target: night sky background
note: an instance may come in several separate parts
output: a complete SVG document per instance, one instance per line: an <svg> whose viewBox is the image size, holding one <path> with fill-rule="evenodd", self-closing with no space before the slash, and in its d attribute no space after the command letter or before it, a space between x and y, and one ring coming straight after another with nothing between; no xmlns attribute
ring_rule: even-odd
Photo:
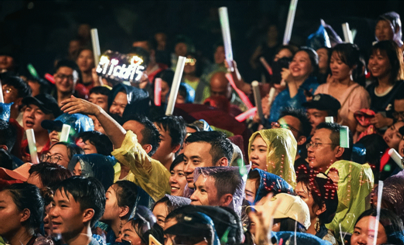
<svg viewBox="0 0 404 245"><path fill-rule="evenodd" d="M264 41L269 22L278 24L280 42L282 42L290 0L208 1L187 0L181 1L159 1L155 0L139 1L134 0L130 1L78 1L66 0L42 1L1 0L0 5L0 48L11 47L16 52L20 64L32 63L37 69L40 74L51 72L55 58L66 56L69 41L76 37L79 24L87 23L98 30L102 52L108 49L125 53L129 50L134 39L141 37L151 37L154 33L162 31L168 35L169 47L177 35L185 35L193 41L197 52L212 60L214 44L222 40L220 25L217 8L223 6L228 6L234 56L244 77L248 77L251 69L248 63L249 58L257 46ZM292 35L291 43L299 46L305 44L307 36L316 31L320 24L320 19L324 19L343 38L341 26L342 22L349 22L351 29L357 29L355 43L363 50L367 50L375 39L374 34L375 21L378 15L390 11L395 11L404 17L404 1L391 0L371 1L321 0L322 1L299 0Z"/></svg>

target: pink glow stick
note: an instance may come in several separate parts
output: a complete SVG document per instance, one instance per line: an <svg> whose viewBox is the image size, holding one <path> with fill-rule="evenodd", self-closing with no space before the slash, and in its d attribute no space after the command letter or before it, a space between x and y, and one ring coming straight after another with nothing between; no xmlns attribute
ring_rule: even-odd
<svg viewBox="0 0 404 245"><path fill-rule="evenodd" d="M162 79L160 78L156 78L155 81L154 98L154 102L156 106L161 106L161 87Z"/></svg>
<svg viewBox="0 0 404 245"><path fill-rule="evenodd" d="M248 98L246 94L236 87L236 86L231 74L229 73L228 73L225 75L231 85L235 91L236 91L240 98L245 104L249 109L253 108L253 106L249 99Z"/></svg>
<svg viewBox="0 0 404 245"><path fill-rule="evenodd" d="M55 84L55 82L54 78L51 74L47 73L46 72L45 77L46 79L53 84Z"/></svg>
<svg viewBox="0 0 404 245"><path fill-rule="evenodd" d="M260 61L270 75L274 74L273 73L272 69L265 59L264 57L260 57Z"/></svg>
<svg viewBox="0 0 404 245"><path fill-rule="evenodd" d="M241 122L242 122L246 120L247 118L255 115L257 111L257 109L258 108L254 107L252 108L241 114L240 114L234 118L238 121Z"/></svg>

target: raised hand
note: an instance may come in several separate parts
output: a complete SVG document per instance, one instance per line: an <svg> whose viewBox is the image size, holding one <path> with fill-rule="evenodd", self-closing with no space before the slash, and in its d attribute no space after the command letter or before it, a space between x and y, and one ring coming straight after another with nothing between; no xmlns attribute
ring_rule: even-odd
<svg viewBox="0 0 404 245"><path fill-rule="evenodd" d="M90 115L96 115L100 113L102 109L102 108L97 105L94 104L83 99L80 99L73 96L70 96L72 97L61 102L62 105L61 110L65 113L73 114L76 113L80 113Z"/></svg>

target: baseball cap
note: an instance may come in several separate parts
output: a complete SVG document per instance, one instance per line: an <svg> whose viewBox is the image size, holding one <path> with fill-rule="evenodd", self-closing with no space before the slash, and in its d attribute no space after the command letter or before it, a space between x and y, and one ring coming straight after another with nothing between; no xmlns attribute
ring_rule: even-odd
<svg viewBox="0 0 404 245"><path fill-rule="evenodd" d="M1 179L12 180L16 180L27 181L27 180L29 176L29 171L32 165L31 163L24 163L24 164L17 168L13 170L8 169L4 168L0 168L0 177Z"/></svg>
<svg viewBox="0 0 404 245"><path fill-rule="evenodd" d="M310 220L310 214L309 209L306 203L299 197L284 193L279 193L270 200L274 201L280 198L281 202L274 214L273 218L276 219L290 218L298 222L302 225L307 229L309 228L311 223Z"/></svg>
<svg viewBox="0 0 404 245"><path fill-rule="evenodd" d="M43 128L50 131L54 131L61 132L63 127L63 122L59 120L43 120L41 123L42 128Z"/></svg>
<svg viewBox="0 0 404 245"><path fill-rule="evenodd" d="M303 107L308 108L312 108L320 110L327 110L338 111L341 107L341 105L339 101L333 97L327 94L316 94L311 101L306 102L302 104Z"/></svg>
<svg viewBox="0 0 404 245"><path fill-rule="evenodd" d="M33 104L37 106L46 114L53 114L55 118L61 114L61 112L56 100L50 95L48 94L39 94L34 97L30 96L23 99L22 101L24 105L28 105Z"/></svg>

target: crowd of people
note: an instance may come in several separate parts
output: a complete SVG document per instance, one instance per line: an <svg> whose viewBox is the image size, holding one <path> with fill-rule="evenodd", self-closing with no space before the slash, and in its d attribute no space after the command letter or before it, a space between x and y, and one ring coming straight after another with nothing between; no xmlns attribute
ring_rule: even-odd
<svg viewBox="0 0 404 245"><path fill-rule="evenodd" d="M251 83L244 80L235 61L226 61L224 43L216 43L213 64L200 58L188 38L178 39L173 52L167 49L165 33L158 33L150 38L137 38L121 57L136 57L143 62L144 71L137 81L130 83L111 76L113 66L107 76L97 71L92 48L75 39L70 42L69 55L55 61L53 75L40 76L31 64L24 73L12 53L0 48L0 77L4 101L0 107L0 244L20 245L59 244L138 244L196 244L200 245L237 244L404 244L404 173L402 159L404 152L404 68L400 17L395 11L379 15L375 29L376 41L370 50L360 50L357 45L341 41L330 26L321 27L322 35L311 36L304 47L281 45L269 34L268 46L258 47L251 58L251 65L257 67L259 58L267 59L270 69L262 69L262 82L258 84L261 101L255 101ZM166 112L175 74L180 55L186 59L173 114ZM263 111L242 120L239 116L251 108L251 103ZM71 127L67 137L62 139L64 125ZM34 143L26 135L27 129L34 132ZM158 78L162 91L154 92Z"/></svg>

